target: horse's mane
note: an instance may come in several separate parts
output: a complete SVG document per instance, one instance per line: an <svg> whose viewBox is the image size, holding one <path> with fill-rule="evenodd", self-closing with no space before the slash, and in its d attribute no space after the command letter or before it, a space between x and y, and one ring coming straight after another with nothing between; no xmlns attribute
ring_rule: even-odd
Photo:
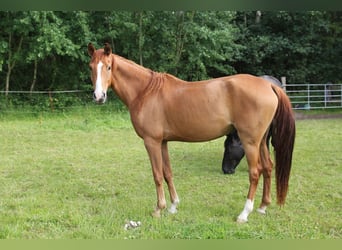
<svg viewBox="0 0 342 250"><path fill-rule="evenodd" d="M143 100L156 93L161 89L164 84L166 80L167 76L172 76L166 73L157 72L145 67L138 64L133 61L120 56L115 54L112 54L115 56L114 60L119 60L129 66L137 70L147 74L147 83L145 88L136 98L136 102L139 106L143 104L144 102Z"/></svg>
<svg viewBox="0 0 342 250"><path fill-rule="evenodd" d="M150 82L151 83L157 82L159 83L165 81L166 78L171 78L171 79L184 82L184 81L173 75L165 72L160 72L152 70L151 69L138 64L137 63L133 61L116 54L114 54L116 58L117 58L125 62L130 65L135 67L143 71L148 72L152 74L152 78Z"/></svg>
<svg viewBox="0 0 342 250"><path fill-rule="evenodd" d="M114 58L117 58L125 62L130 65L135 67L143 71L148 72L152 72L150 73L154 72L154 71L150 69L140 65L131 60L128 59L116 54L112 54L116 57Z"/></svg>

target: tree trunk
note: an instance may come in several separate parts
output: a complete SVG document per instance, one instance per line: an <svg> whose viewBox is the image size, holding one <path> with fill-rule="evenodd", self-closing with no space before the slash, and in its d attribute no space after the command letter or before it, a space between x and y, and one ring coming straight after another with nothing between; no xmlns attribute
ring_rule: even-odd
<svg viewBox="0 0 342 250"><path fill-rule="evenodd" d="M174 74L177 75L177 65L181 57L182 52L183 48L185 35L184 24L184 13L183 11L179 11L178 16L179 16L179 20L177 29L176 50L174 61L174 70L175 70Z"/></svg>
<svg viewBox="0 0 342 250"><path fill-rule="evenodd" d="M11 70L10 63L8 63L8 70L6 74L5 89L5 94L6 98L8 96L10 81Z"/></svg>
<svg viewBox="0 0 342 250"><path fill-rule="evenodd" d="M6 79L5 86L5 93L6 97L8 96L10 81L10 77L12 68L11 64L12 58L12 53L11 46L12 38L12 34L10 31L9 36L9 40L8 38L9 44L8 56L7 67Z"/></svg>
<svg viewBox="0 0 342 250"><path fill-rule="evenodd" d="M178 72L177 68L178 70L177 66L181 58L183 51L184 45L186 38L187 32L185 28L185 12L183 11L179 11L178 16L179 16L179 20L177 30L176 49L176 51L174 59L174 73L176 76ZM195 14L195 10L190 13L190 22L192 22Z"/></svg>
<svg viewBox="0 0 342 250"><path fill-rule="evenodd" d="M12 38L12 34L10 31L9 36L9 50L8 54L7 71L6 76L5 91L5 95L7 98L8 94L10 85L10 81L11 73L16 63L16 59L17 58L13 57L11 48ZM23 36L22 36L19 41L19 43L17 49L16 54L18 54L21 48L23 39Z"/></svg>
<svg viewBox="0 0 342 250"><path fill-rule="evenodd" d="M140 37L138 37L139 41L138 39L139 45L139 61L141 66L143 66L142 48L143 46L143 32L142 28L143 24L143 14L142 10L139 14L139 32L138 36Z"/></svg>
<svg viewBox="0 0 342 250"><path fill-rule="evenodd" d="M36 58L34 61L34 65L33 78L32 83L30 89L31 94L35 86L37 77L37 68L38 62Z"/></svg>

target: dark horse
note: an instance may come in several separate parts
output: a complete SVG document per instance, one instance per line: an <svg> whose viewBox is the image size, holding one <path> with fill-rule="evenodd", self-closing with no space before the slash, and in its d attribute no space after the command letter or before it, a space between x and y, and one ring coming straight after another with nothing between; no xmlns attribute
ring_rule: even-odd
<svg viewBox="0 0 342 250"><path fill-rule="evenodd" d="M236 168L245 154L243 147L237 132L235 129L234 131L227 135L226 139L224 143L224 149L225 147L222 163L222 170L224 174L234 174ZM261 76L259 76L279 86L280 87L282 86L281 82L276 78L272 76L265 75ZM272 131L270 128L267 138L267 145L269 148L269 142L271 135Z"/></svg>
<svg viewBox="0 0 342 250"><path fill-rule="evenodd" d="M168 141L201 142L212 140L226 135L235 129L238 133L246 155L249 169L249 189L244 207L237 219L238 222L246 222L254 206L254 200L259 179L262 174L264 180L262 199L258 211L265 215L267 206L271 203L270 189L273 164L267 145L266 140L271 123L276 165L275 174L278 204L284 204L288 189L288 184L292 162L295 134L295 120L289 98L281 88L259 77L245 74L231 76L196 82L187 82L169 74L155 72L117 55L113 54L109 44L105 44L104 48L96 50L92 44L88 44L88 52L91 57L90 63L91 75L94 91L94 100L101 105L106 101L108 88L112 88L128 108L133 126L138 136L142 138L150 160L157 194L157 205L152 215L157 217L161 216L161 211L167 207L163 185L165 179L167 184L171 200L170 213L176 213L179 200L174 184L168 149Z"/></svg>

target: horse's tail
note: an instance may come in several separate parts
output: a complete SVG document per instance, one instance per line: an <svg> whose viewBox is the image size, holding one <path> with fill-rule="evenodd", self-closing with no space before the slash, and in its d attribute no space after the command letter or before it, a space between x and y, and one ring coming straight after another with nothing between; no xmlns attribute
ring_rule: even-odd
<svg viewBox="0 0 342 250"><path fill-rule="evenodd" d="M277 203L280 205L284 205L288 189L288 183L291 169L292 161L292 155L294 147L295 135L296 131L295 126L295 120L293 112L291 103L288 97L284 91L280 88L276 86L272 85L272 88L278 98L278 106L274 117L272 123L272 144L274 148L275 154L275 172L277 195Z"/></svg>

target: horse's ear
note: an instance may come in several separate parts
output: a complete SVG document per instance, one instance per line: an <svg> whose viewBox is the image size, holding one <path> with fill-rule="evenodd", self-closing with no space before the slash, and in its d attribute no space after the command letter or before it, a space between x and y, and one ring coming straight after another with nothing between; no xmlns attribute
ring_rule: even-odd
<svg viewBox="0 0 342 250"><path fill-rule="evenodd" d="M96 49L95 48L93 44L91 43L89 43L88 46L88 52L89 56L92 56L94 53Z"/></svg>
<svg viewBox="0 0 342 250"><path fill-rule="evenodd" d="M105 43L104 46L104 52L106 55L110 55L112 52L112 51L111 47L109 43Z"/></svg>

